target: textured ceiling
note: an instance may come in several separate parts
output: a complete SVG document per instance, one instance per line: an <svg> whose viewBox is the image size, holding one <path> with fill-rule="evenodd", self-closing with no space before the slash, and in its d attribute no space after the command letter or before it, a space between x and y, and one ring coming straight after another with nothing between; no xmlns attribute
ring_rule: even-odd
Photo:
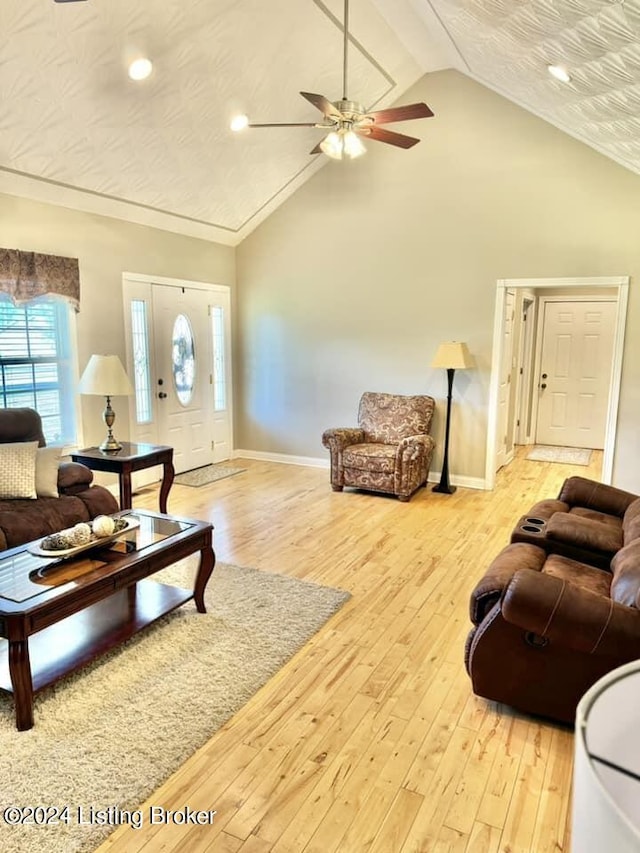
<svg viewBox="0 0 640 853"><path fill-rule="evenodd" d="M435 9L460 55L462 63L459 67L506 96L586 142L630 169L640 173L640 0L497 0L434 0L430 5ZM572 76L568 84L555 80L546 73L547 64L562 64Z"/></svg>
<svg viewBox="0 0 640 853"><path fill-rule="evenodd" d="M247 130L233 135L228 122L236 112L246 112L252 121L307 122L322 118L298 93L303 90L320 93L335 101L342 95L342 0L96 0L58 4L50 0L0 0L0 190L235 244L327 161L323 155L308 156L323 132L313 128ZM349 71L349 96L369 108L390 105L426 71L453 66L561 127L631 169L640 172L640 0L355 0L351 0ZM147 54L155 64L149 80L134 84L125 74L128 61ZM565 64L573 78L568 85L552 80L545 69L548 63Z"/></svg>

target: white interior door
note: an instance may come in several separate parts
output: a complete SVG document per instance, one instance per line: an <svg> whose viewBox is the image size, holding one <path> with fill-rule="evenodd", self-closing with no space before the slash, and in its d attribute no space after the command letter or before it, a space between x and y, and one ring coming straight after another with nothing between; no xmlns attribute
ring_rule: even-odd
<svg viewBox="0 0 640 853"><path fill-rule="evenodd" d="M515 305L515 291L507 291L505 298L504 328L499 375L496 457L496 471L507 463L513 455L513 442L508 438L509 432L509 419L512 371L513 367L513 336Z"/></svg>
<svg viewBox="0 0 640 853"><path fill-rule="evenodd" d="M154 332L158 434L159 443L174 447L174 468L178 473L213 463L213 437L212 348L209 321L209 294L202 290L153 284L152 291Z"/></svg>
<svg viewBox="0 0 640 853"><path fill-rule="evenodd" d="M612 301L546 301L544 305L540 370L538 386L538 408L536 432L536 442L542 444L600 449L604 447L605 434L611 379L616 313L616 303Z"/></svg>

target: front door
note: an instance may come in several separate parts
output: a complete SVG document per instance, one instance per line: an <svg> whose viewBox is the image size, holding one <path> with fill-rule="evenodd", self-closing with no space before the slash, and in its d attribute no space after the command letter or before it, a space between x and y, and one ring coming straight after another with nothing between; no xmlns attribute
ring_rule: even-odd
<svg viewBox="0 0 640 853"><path fill-rule="evenodd" d="M158 435L159 443L174 447L174 466L177 473L213 463L213 403L212 382L213 360L209 312L209 294L202 290L154 284L152 290L154 333Z"/></svg>
<svg viewBox="0 0 640 853"><path fill-rule="evenodd" d="M536 438L537 444L603 449L612 370L613 348L617 305L612 301L577 301L561 302L549 301L544 303L542 350L538 388L539 393Z"/></svg>

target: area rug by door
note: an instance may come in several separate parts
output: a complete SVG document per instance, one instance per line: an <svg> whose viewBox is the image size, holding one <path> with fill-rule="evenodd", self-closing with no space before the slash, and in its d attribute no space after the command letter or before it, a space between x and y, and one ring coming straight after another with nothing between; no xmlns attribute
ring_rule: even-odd
<svg viewBox="0 0 640 853"><path fill-rule="evenodd" d="M180 474L175 477L174 482L180 485L184 485L194 487L199 487L243 472L247 469L242 468L218 465L208 465L200 468L185 472Z"/></svg>
<svg viewBox="0 0 640 853"><path fill-rule="evenodd" d="M89 824L90 809L135 809L269 679L349 598L349 593L284 576L221 564L216 567L206 593L207 614L198 614L191 601L117 649L35 697L35 727L23 733L15 729L12 698L0 693L0 848L3 853L75 853L94 850L115 828ZM47 821L49 825L10 826L9 806L68 808L68 823ZM153 577L187 586L193 570L193 561L186 561Z"/></svg>
<svg viewBox="0 0 640 853"><path fill-rule="evenodd" d="M592 451L588 449L555 446L535 445L526 457L527 460L565 463L563 464L589 465Z"/></svg>

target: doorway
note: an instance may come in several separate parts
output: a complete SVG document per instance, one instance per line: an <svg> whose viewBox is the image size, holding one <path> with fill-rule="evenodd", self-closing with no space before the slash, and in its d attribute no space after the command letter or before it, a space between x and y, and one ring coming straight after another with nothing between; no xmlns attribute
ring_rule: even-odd
<svg viewBox="0 0 640 853"><path fill-rule="evenodd" d="M486 489L493 489L495 483L497 452L497 433L499 422L500 376L505 334L504 317L508 291L515 289L516 293L528 293L532 291L555 296L597 298L605 293L615 305L615 325L611 368L606 410L602 479L606 484L611 482L621 374L629 279L625 276L584 278L534 279L504 279L497 282L496 300L494 318L493 350L489 397L485 483Z"/></svg>
<svg viewBox="0 0 640 853"><path fill-rule="evenodd" d="M174 448L174 468L179 473L231 458L232 450L231 326L230 287L124 273L123 284L127 367L135 388L134 405L130 406L130 433L132 441L168 445ZM139 487L157 479L157 472L140 472L135 484Z"/></svg>

